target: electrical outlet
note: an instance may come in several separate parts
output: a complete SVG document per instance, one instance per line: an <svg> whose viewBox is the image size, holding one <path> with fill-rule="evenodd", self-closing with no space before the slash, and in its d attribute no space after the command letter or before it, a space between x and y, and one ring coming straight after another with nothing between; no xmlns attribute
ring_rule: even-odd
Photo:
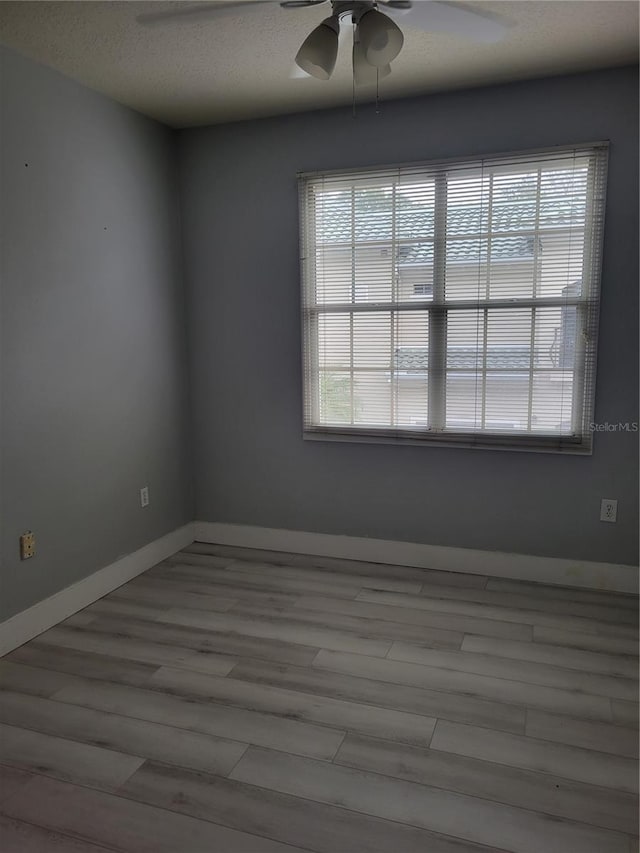
<svg viewBox="0 0 640 853"><path fill-rule="evenodd" d="M32 531L27 531L20 536L20 556L22 560L31 559L35 554L35 536Z"/></svg>
<svg viewBox="0 0 640 853"><path fill-rule="evenodd" d="M613 499L606 499L604 497L601 501L600 521L609 522L617 522L617 500Z"/></svg>
<svg viewBox="0 0 640 853"><path fill-rule="evenodd" d="M147 507L149 504L149 486L145 486L140 489L140 503L141 507Z"/></svg>

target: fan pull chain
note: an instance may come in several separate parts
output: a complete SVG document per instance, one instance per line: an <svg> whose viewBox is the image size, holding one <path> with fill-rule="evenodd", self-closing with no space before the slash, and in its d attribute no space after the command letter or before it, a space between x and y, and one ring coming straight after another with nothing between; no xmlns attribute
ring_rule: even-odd
<svg viewBox="0 0 640 853"><path fill-rule="evenodd" d="M356 118L356 93L355 72L355 68L352 74L352 114L353 118Z"/></svg>
<svg viewBox="0 0 640 853"><path fill-rule="evenodd" d="M355 52L356 27L353 23L352 30L352 38L353 42L352 47L352 117L356 119L356 95Z"/></svg>

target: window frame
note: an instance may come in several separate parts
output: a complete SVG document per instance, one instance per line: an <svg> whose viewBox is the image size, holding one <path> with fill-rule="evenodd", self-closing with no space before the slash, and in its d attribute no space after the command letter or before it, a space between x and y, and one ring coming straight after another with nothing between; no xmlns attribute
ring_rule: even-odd
<svg viewBox="0 0 640 853"><path fill-rule="evenodd" d="M592 452L592 424L594 410L598 327L609 143L601 141L471 157L459 157L383 166L298 173L300 230L301 300L303 359L303 438L309 440L478 448L522 451L588 454ZM447 299L445 289L447 256L447 177L450 169L464 167L486 169L506 163L558 157L571 153L589 156L586 198L582 278L587 283L579 297L536 297L535 286L531 298ZM534 360L535 310L554 305L576 307L576 327L572 410L573 434L478 429L456 430L446 429L447 337L447 318L452 310L483 310L486 319L489 309L530 308L532 335L529 357ZM310 187L327 178L338 181L370 176L372 185L409 171L432 175L435 187L433 248L433 277L432 294L424 299L414 292L409 301L363 302L330 303L324 306L314 298L316 285L314 251L309 244L309 234L315 231L315 213L310 200ZM361 424L333 425L319 423L320 371L318 364L318 317L323 313L348 312L352 329L354 315L368 311L406 312L413 310L428 311L428 426L421 430L395 426L373 427ZM537 219L540 201L539 186L536 195L536 226L532 229L535 240L539 236ZM484 366L471 369L475 376L488 374L486 358ZM534 241L532 252L535 269L539 250ZM392 297L397 297L397 285L392 283ZM489 227L487 254L493 233ZM353 363L353 334L351 330L351 359ZM396 238L394 230L390 242L395 248ZM392 319L391 353L394 359ZM351 248L361 244L352 239ZM353 416L353 393L351 389L351 404Z"/></svg>

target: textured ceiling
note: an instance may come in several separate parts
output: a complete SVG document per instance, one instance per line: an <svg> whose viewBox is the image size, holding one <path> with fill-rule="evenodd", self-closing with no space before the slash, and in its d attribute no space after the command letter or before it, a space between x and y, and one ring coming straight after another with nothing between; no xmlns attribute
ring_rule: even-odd
<svg viewBox="0 0 640 853"><path fill-rule="evenodd" d="M98 2L0 2L0 39L10 47L170 126L185 127L320 108L352 102L352 86L348 45L342 44L334 77L327 82L309 78L289 79L293 58L305 37L330 11L328 3L313 8L284 10L275 2L219 18L182 20L144 27L136 21L136 15L184 6L181 2ZM494 14L510 25L505 38L499 44L482 44L442 33L428 33L405 29L405 44L390 77L380 82L380 94L384 100L410 95L620 65L638 61L638 3L633 0L567 0L526 0L490 2L477 1L465 5ZM368 86L358 93L359 100L370 100L374 94Z"/></svg>

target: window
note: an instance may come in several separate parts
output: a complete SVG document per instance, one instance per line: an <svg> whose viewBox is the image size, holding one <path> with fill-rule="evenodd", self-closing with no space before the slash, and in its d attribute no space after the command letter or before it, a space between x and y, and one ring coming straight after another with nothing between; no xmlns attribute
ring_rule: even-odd
<svg viewBox="0 0 640 853"><path fill-rule="evenodd" d="M453 444L589 453L594 392L599 283L607 157L606 143L476 160L419 164L384 169L300 175L300 193L304 359L304 437Z"/></svg>

